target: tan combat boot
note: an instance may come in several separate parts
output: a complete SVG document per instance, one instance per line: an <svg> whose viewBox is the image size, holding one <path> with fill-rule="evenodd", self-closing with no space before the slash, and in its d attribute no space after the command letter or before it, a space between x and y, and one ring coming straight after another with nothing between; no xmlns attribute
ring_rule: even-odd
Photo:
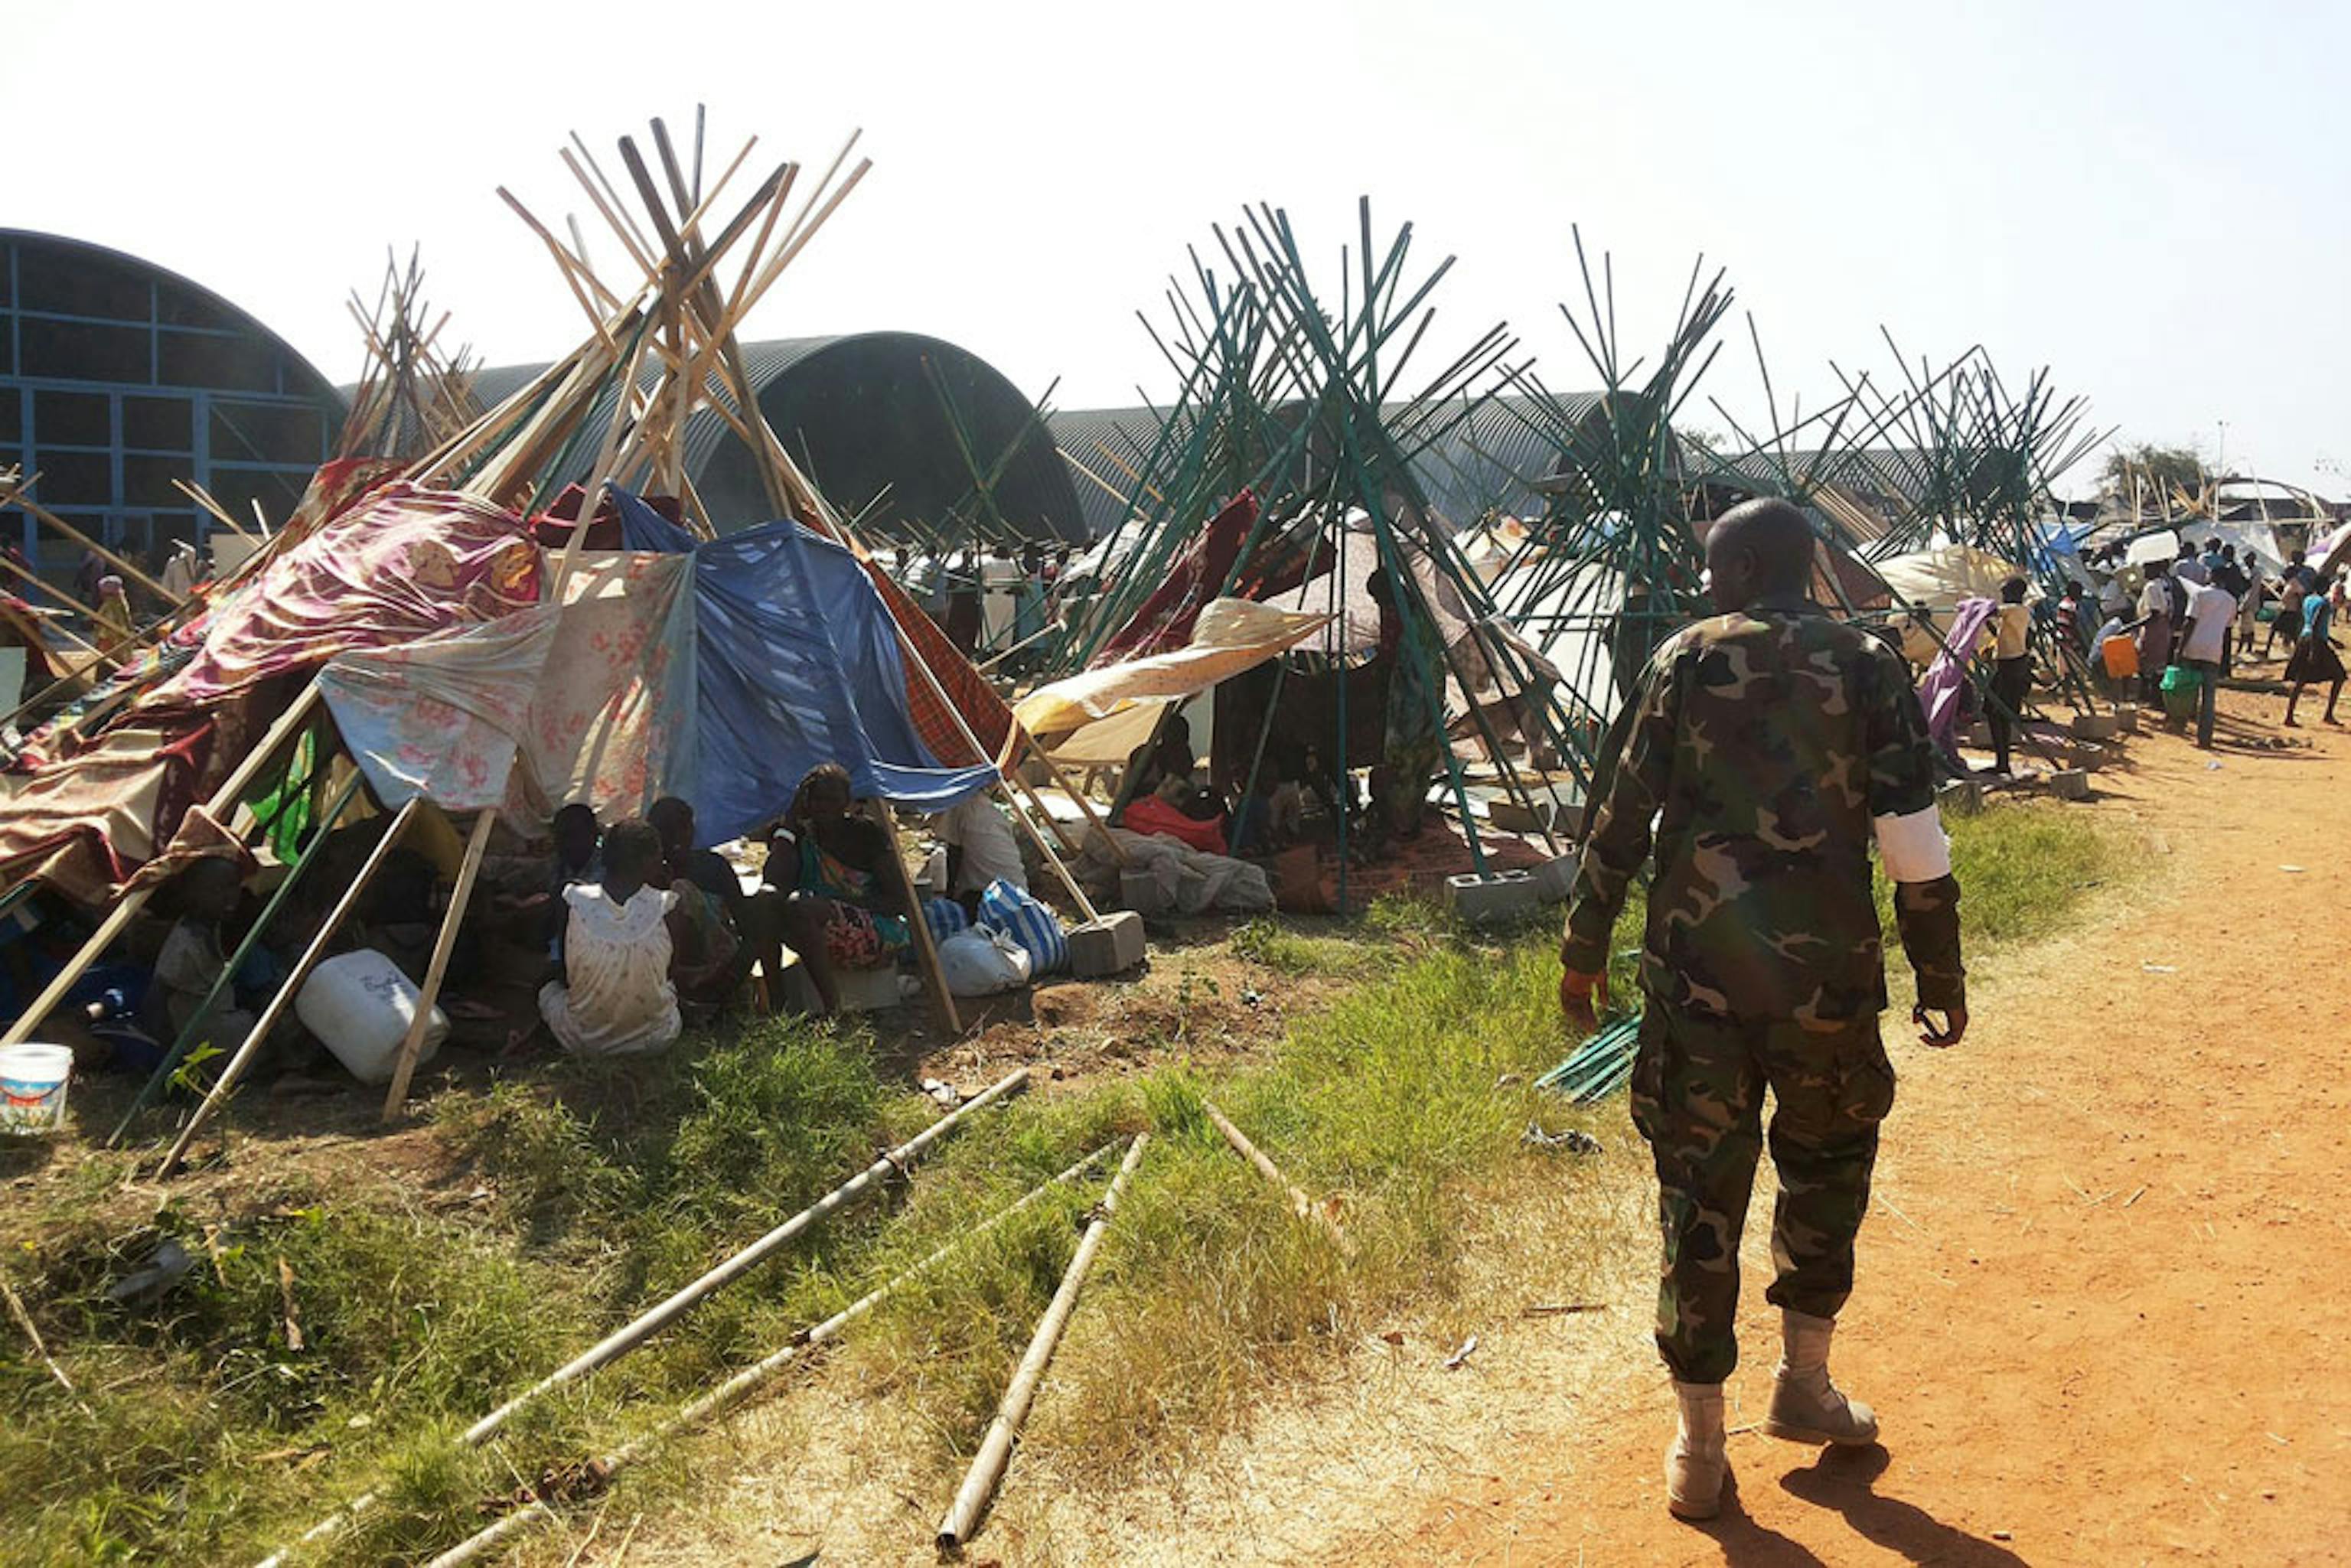
<svg viewBox="0 0 2351 1568"><path fill-rule="evenodd" d="M1770 1436L1800 1443L1865 1446L1877 1441L1878 1422L1868 1406L1849 1399L1831 1383L1827 1364L1834 1321L1785 1310L1783 1313L1783 1353L1762 1429Z"/></svg>
<svg viewBox="0 0 2351 1568"><path fill-rule="evenodd" d="M1680 1407L1677 1435L1667 1456L1666 1469L1669 1511L1677 1519L1708 1521L1719 1514L1727 1469L1723 1387L1720 1384L1697 1385L1676 1382L1674 1386Z"/></svg>

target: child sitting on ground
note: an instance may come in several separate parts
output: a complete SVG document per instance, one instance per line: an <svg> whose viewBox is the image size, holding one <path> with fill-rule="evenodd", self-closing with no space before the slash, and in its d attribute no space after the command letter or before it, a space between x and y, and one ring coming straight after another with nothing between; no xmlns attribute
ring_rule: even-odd
<svg viewBox="0 0 2351 1568"><path fill-rule="evenodd" d="M156 956L152 980L141 1005L140 1025L159 1045L167 1048L193 1023L226 968L234 943L230 927L243 897L244 867L226 856L210 856L196 861L175 876L168 894L178 913ZM259 1019L255 1001L272 995L284 979L284 968L266 948L256 947L235 977L221 987L217 999L190 1048L210 1047L225 1055L237 1051ZM266 1057L277 1069L280 1092L330 1089L332 1083L308 1074L320 1055L318 1043L288 1019L273 1030Z"/></svg>
<svg viewBox="0 0 2351 1568"><path fill-rule="evenodd" d="M684 919L674 892L653 883L664 864L661 837L648 822L634 819L617 823L603 836L604 881L569 886L561 894L569 911L560 978L549 982L538 994L541 1014L560 1046L575 1054L598 1057L663 1051L678 1038L683 1026L671 967Z"/></svg>

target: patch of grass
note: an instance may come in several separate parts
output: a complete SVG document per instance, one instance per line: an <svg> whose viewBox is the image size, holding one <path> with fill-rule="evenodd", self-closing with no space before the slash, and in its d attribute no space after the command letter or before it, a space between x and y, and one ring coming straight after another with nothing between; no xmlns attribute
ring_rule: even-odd
<svg viewBox="0 0 2351 1568"><path fill-rule="evenodd" d="M1295 1026L1269 1063L1214 1080L1179 1064L1054 1111L1117 1128L1148 1118L1155 1143L1121 1211L1077 1329L1054 1364L1054 1396L1032 1419L1032 1441L1113 1470L1182 1453L1229 1428L1259 1393L1405 1312L1437 1312L1459 1291L1471 1218L1499 1186L1533 1175L1613 1205L1614 1190L1592 1174L1521 1146L1527 1123L1591 1128L1601 1117L1526 1086L1566 1050L1551 981L1553 943L1547 931L1503 945L1451 940L1402 962L1379 936L1364 942L1365 964L1388 972ZM919 1401L952 1451L975 1438L1071 1249L1070 1229L1046 1225L984 1244L885 1307L851 1349L861 1384ZM1229 1149L1199 1109L1211 1097L1309 1192L1339 1197L1349 1247L1290 1215L1281 1196ZM1006 1134L1048 1108L1032 1103L1002 1118ZM992 1157L977 1138L955 1151L956 1160ZM908 1224L921 1223L926 1196L919 1186ZM1084 1196L1039 1208L1082 1208Z"/></svg>
<svg viewBox="0 0 2351 1568"><path fill-rule="evenodd" d="M1960 884L1963 943L1993 946L2032 938L2060 927L2092 892L2116 879L2127 865L2120 836L2092 815L2054 802L1995 803L1978 816L1948 820L1954 873ZM1894 936L1890 887L1880 876L1877 893L1889 952L1899 953Z"/></svg>
<svg viewBox="0 0 2351 1568"><path fill-rule="evenodd" d="M487 1408L520 1372L542 1368L549 1349L577 1339L590 1320L577 1289L559 1272L515 1258L493 1238L446 1218L360 1206L328 1209L321 1193L284 1197L257 1214L209 1230L170 1203L131 1231L55 1235L9 1261L80 1395L69 1398L34 1365L0 1379L0 1469L15 1479L0 1511L0 1559L12 1563L214 1560L252 1543L256 1520L320 1496L320 1484L360 1485L381 1452L443 1424L450 1411ZM193 1268L149 1301L115 1302L106 1290L170 1243L193 1260ZM299 1473L287 1460L317 1450L329 1462Z"/></svg>
<svg viewBox="0 0 2351 1568"><path fill-rule="evenodd" d="M1238 928L1229 938L1229 947L1236 956L1287 977L1322 976L1339 977L1360 977L1391 967L1403 954L1399 948L1364 942L1360 936L1325 929L1319 930L1270 917L1257 918Z"/></svg>

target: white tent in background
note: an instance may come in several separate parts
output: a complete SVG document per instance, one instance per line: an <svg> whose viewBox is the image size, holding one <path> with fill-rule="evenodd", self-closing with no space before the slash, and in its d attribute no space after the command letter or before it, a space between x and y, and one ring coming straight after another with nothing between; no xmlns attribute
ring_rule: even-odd
<svg viewBox="0 0 2351 1568"><path fill-rule="evenodd" d="M1950 545L1878 559L1872 566L1898 599L1915 607L1946 614L1963 599L1998 599L2002 583L2018 576L2028 576L2027 601L2043 597L2039 589L2029 582L2029 576L2021 568L1991 553L1964 545Z"/></svg>

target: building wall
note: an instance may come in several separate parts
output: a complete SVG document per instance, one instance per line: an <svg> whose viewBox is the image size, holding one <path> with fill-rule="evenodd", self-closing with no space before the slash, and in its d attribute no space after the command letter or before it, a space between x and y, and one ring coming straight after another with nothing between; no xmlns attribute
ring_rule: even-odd
<svg viewBox="0 0 2351 1568"><path fill-rule="evenodd" d="M137 560L170 538L204 539L215 524L172 484L175 477L202 485L241 519L257 500L273 525L284 519L329 452L343 411L341 400L307 361L253 319L195 284L131 256L57 236L0 229L0 464L41 476L30 493L46 508ZM17 544L42 574L65 582L81 561L83 549L24 513L0 513L0 537Z"/></svg>

